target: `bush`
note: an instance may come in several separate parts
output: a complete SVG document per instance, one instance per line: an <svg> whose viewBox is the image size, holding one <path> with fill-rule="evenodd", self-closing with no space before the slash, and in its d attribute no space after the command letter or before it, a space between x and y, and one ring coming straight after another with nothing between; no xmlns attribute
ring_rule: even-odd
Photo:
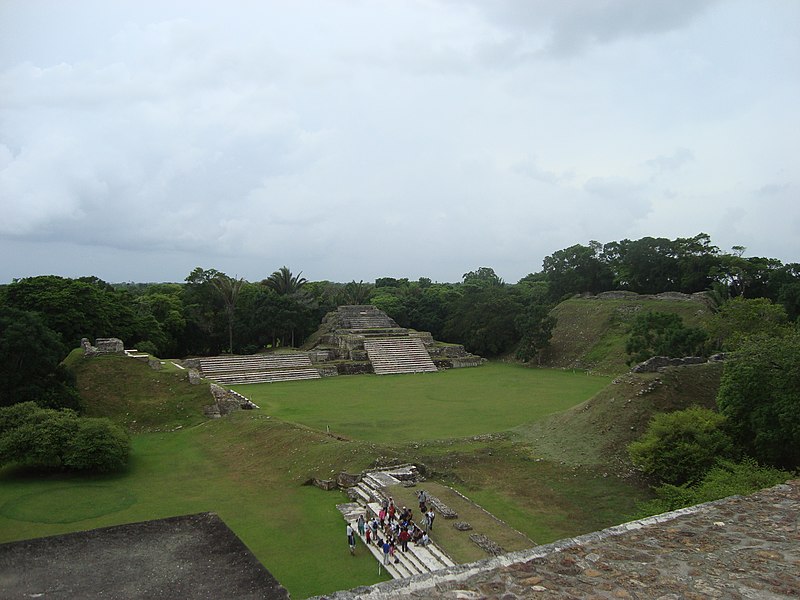
<svg viewBox="0 0 800 600"><path fill-rule="evenodd" d="M83 470L106 472L124 467L128 458L130 442L126 432L106 419L80 418L75 411L67 409L58 410L42 408L32 401L0 408L0 466L13 463L26 466Z"/></svg>
<svg viewBox="0 0 800 600"><path fill-rule="evenodd" d="M80 420L78 429L67 445L64 455L64 465L73 469L106 472L122 469L127 463L130 446L129 436L124 430L105 418L85 418Z"/></svg>
<svg viewBox="0 0 800 600"><path fill-rule="evenodd" d="M644 361L654 356L679 357L690 356L703 354L707 334L702 329L684 326L682 319L678 314L649 311L637 316L631 326L629 339L626 344L626 351L630 356L628 364Z"/></svg>
<svg viewBox="0 0 800 600"><path fill-rule="evenodd" d="M735 495L744 495L785 482L793 477L792 473L770 467L760 466L754 459L746 459L739 463L728 460L722 460L706 474L702 481L692 486L686 485L678 486L667 484L654 488L657 498L639 505L640 518Z"/></svg>
<svg viewBox="0 0 800 600"><path fill-rule="evenodd" d="M679 485L699 481L718 459L733 457L733 445L731 439L723 429L725 418L721 415L703 407L692 407L685 410L658 414L652 419L645 434L627 447L633 463L644 472L657 478L660 482Z"/></svg>

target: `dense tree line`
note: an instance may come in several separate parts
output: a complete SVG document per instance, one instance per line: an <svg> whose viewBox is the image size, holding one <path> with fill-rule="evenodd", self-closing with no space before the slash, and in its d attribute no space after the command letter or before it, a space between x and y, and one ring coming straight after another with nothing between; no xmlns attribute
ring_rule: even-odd
<svg viewBox="0 0 800 600"><path fill-rule="evenodd" d="M642 293L707 291L722 308L728 300L760 298L781 310L785 321L794 321L800 312L800 264L784 265L774 259L743 257L743 247L724 254L702 233L690 238L649 238L571 246L544 258L542 269L513 284L506 283L488 266L465 273L459 283L435 283L425 277L416 281L384 277L373 283L310 281L284 266L254 283L213 269L195 268L182 283L111 285L94 277L71 279L49 275L18 280L0 289L0 308L27 312L60 338L59 353L77 346L82 337L116 336L131 346L162 356L209 355L223 352L252 353L271 347L300 346L319 324L323 316L338 305L372 303L391 315L401 326L432 332L435 338L463 344L471 351L489 357L515 352L521 360L533 360L546 345L554 324L548 313L557 302L571 294L622 289ZM712 335L725 336L724 326ZM675 331L666 332L675 339Z"/></svg>

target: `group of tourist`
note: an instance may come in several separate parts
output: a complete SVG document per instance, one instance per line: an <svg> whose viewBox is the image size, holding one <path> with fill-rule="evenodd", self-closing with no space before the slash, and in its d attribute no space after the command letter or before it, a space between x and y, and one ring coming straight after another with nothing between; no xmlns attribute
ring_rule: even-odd
<svg viewBox="0 0 800 600"><path fill-rule="evenodd" d="M399 511L392 497L385 498L377 515L371 519L363 514L359 515L356 526L360 536L364 538L367 544L374 544L382 551L384 564L401 562L396 554L398 546L401 552L407 552L409 542L426 547L431 541L428 533L433 529L435 513L432 507L427 506L429 499L425 491L421 489L417 494L419 502L419 508L423 518L421 527L416 524L413 518L413 509L404 507ZM346 531L351 554L355 553L355 533L349 522Z"/></svg>

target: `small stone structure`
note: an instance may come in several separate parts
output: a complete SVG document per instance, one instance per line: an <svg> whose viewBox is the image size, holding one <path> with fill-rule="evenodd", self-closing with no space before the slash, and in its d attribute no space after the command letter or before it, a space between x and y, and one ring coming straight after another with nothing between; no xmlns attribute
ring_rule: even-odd
<svg viewBox="0 0 800 600"><path fill-rule="evenodd" d="M240 409L252 409L258 407L242 395L230 390L228 390L216 384L212 383L210 386L210 391L215 403L204 407L204 412L207 417L212 418L219 418Z"/></svg>
<svg viewBox="0 0 800 600"><path fill-rule="evenodd" d="M81 345L85 357L103 354L124 354L124 345L121 339L115 338L97 338L94 346L90 344L89 340L86 338L82 338Z"/></svg>
<svg viewBox="0 0 800 600"><path fill-rule="evenodd" d="M470 534L469 538L473 542L486 553L492 556L498 556L503 554L506 552L503 548L483 534Z"/></svg>
<svg viewBox="0 0 800 600"><path fill-rule="evenodd" d="M634 373L648 373L663 372L669 367L676 367L701 364L708 362L717 362L724 359L724 355L717 354L708 359L701 357L672 358L661 356L656 356L634 366L630 371Z"/></svg>

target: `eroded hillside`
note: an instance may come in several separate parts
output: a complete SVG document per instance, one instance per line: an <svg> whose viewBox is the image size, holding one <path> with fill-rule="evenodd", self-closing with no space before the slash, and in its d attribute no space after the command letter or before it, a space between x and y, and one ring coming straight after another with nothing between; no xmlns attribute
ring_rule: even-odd
<svg viewBox="0 0 800 600"><path fill-rule="evenodd" d="M671 293L654 296L644 296L622 292L608 292L596 296L578 297L567 300L556 306L551 313L558 320L549 346L542 358L542 366L559 368L584 369L606 374L619 374L628 370L625 348L629 327L637 315L649 311L673 313L680 315L686 326L703 327L713 313L702 296Z"/></svg>

